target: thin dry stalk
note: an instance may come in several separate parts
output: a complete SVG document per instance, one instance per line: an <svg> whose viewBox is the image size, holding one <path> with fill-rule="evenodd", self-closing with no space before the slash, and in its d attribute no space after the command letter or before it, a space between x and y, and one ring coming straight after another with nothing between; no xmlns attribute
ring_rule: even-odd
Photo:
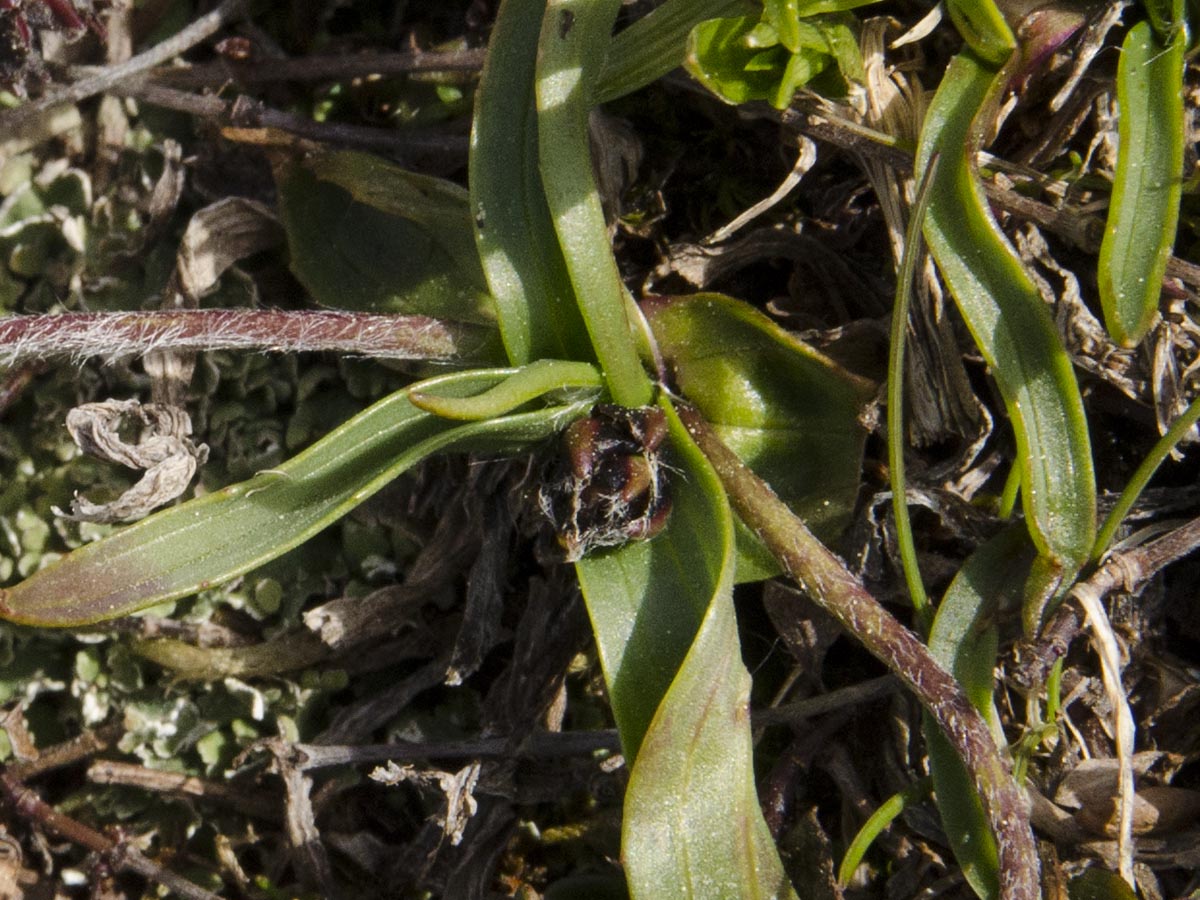
<svg viewBox="0 0 1200 900"><path fill-rule="evenodd" d="M50 92L36 102L28 103L0 114L0 133L8 133L26 126L44 114L61 105L75 103L112 89L118 85L168 61L205 40L242 14L245 0L225 0L217 8L193 22L171 37L123 63L106 67L92 75Z"/></svg>
<svg viewBox="0 0 1200 900"><path fill-rule="evenodd" d="M333 144L383 152L402 157L408 154L447 154L465 161L468 147L468 136L463 128L459 134L449 130L458 126L401 129L372 127L333 122L320 122L267 107L260 102L244 95L228 102L215 96L196 94L142 81L115 87L112 93L152 105L170 109L244 129L276 129L322 144Z"/></svg>
<svg viewBox="0 0 1200 900"><path fill-rule="evenodd" d="M1200 516L1163 536L1144 545L1112 553L1095 573L1076 589L1050 617L1036 641L1019 647L1019 660L1012 677L1023 690L1039 691L1054 663L1065 656L1082 627L1082 618L1075 598L1079 591L1086 591L1100 601L1113 591L1133 592L1168 565L1184 557L1200 547Z"/></svg>
<svg viewBox="0 0 1200 900"><path fill-rule="evenodd" d="M461 72L474 73L481 69L486 55L486 50L473 48L446 52L433 51L377 52L243 62L226 60L181 68L169 67L149 73L155 82L178 88L222 87L231 81L246 85L283 82L319 82L404 74ZM82 74L94 75L92 68L80 70Z"/></svg>
<svg viewBox="0 0 1200 900"><path fill-rule="evenodd" d="M115 841L74 819L59 812L44 802L34 791L22 784L7 771L0 774L0 793L14 813L71 842L103 856L114 869L134 872L167 888L185 900L222 900L219 896L159 866L132 847Z"/></svg>

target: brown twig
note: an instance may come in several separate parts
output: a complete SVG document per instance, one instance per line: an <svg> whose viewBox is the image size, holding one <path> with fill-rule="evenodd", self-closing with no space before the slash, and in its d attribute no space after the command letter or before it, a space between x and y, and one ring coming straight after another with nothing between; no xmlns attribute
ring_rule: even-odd
<svg viewBox="0 0 1200 900"><path fill-rule="evenodd" d="M860 704L868 703L886 696L897 690L900 685L894 675L886 675L849 686L784 704L777 707L759 710L753 713L754 725L774 725L795 723Z"/></svg>
<svg viewBox="0 0 1200 900"><path fill-rule="evenodd" d="M24 127L55 107L80 101L111 90L124 82L168 61L210 37L227 24L240 16L246 0L224 0L213 11L199 18L166 40L120 64L105 67L94 74L51 92L37 101L0 113L0 133L7 134Z"/></svg>
<svg viewBox="0 0 1200 900"><path fill-rule="evenodd" d="M13 365L54 357L122 357L162 350L241 350L267 352L332 351L359 356L440 361L469 361L487 344L491 329L419 316L390 316L341 311L302 311L215 309L15 316L0 319L0 365Z"/></svg>
<svg viewBox="0 0 1200 900"><path fill-rule="evenodd" d="M242 786L222 783L174 772L150 769L139 765L109 760L96 760L87 770L87 779L96 784L131 786L152 792L192 797L220 803L231 807L248 816L272 822L280 822L281 813L277 803L264 793L248 791Z"/></svg>
<svg viewBox="0 0 1200 900"><path fill-rule="evenodd" d="M961 757L981 798L999 850L1001 896L1007 900L1036 900L1040 897L1038 857L1030 823L1028 801L1013 777L1009 764L1000 754L986 724L957 681L936 662L918 637L890 615L836 556L823 545L762 480L750 471L697 412L681 404L678 411L688 430L719 476L738 515L758 536L810 598L837 619L842 626L903 681L932 716Z"/></svg>
<svg viewBox="0 0 1200 900"><path fill-rule="evenodd" d="M378 128L332 122L321 122L266 107L258 101L243 95L231 101L223 100L215 96L195 94L142 81L114 88L113 93L153 105L178 111L241 128L261 128L281 130L318 143L330 143L371 150L384 151L394 155L417 154L448 154L466 159L469 140L467 133L455 133L442 126L425 129Z"/></svg>
<svg viewBox="0 0 1200 900"><path fill-rule="evenodd" d="M113 840L73 818L60 813L47 804L32 790L5 771L0 774L0 792L14 813L72 842L104 857L114 869L134 872L169 889L185 900L222 900L219 896L198 886L153 862L135 848Z"/></svg>
<svg viewBox="0 0 1200 900"><path fill-rule="evenodd" d="M154 82L167 86L190 89L221 86L230 82L243 85L253 85L285 81L300 82L334 81L368 77L406 74L459 72L474 73L482 68L486 53L484 49L465 49L446 52L417 51L401 52L374 52L328 56L308 56L298 58L243 62L227 60L184 67L166 67L147 73ZM78 71L92 74L92 70L82 68Z"/></svg>
<svg viewBox="0 0 1200 900"><path fill-rule="evenodd" d="M1161 537L1144 545L1113 553L1090 578L1075 587L1070 595L1050 617L1036 641L1021 644L1018 648L1018 661L1012 673L1016 684L1025 690L1038 690L1045 681L1049 671L1056 661L1066 656L1072 642L1081 632L1084 619L1076 598L1077 592L1086 592L1099 600L1116 590L1131 593L1167 566L1200 548L1200 516Z"/></svg>
<svg viewBox="0 0 1200 900"><path fill-rule="evenodd" d="M8 776L21 783L50 771L72 765L110 748L116 743L124 732L124 728L120 722L111 722L85 732L72 739L52 746L41 751L36 759L18 761L9 764L5 770Z"/></svg>
<svg viewBox="0 0 1200 900"><path fill-rule="evenodd" d="M518 743L507 737L483 738L474 740L417 742L399 741L387 744L367 745L336 745L296 744L291 747L296 766L304 771L335 766L384 762L391 760L437 759L447 761L522 758L556 759L568 756L589 755L599 751L620 752L620 743L615 730L579 732L539 732Z"/></svg>

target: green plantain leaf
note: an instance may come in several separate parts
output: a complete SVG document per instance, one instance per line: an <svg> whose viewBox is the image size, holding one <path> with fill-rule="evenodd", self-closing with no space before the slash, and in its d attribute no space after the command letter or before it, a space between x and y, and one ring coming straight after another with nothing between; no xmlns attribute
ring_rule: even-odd
<svg viewBox="0 0 1200 900"><path fill-rule="evenodd" d="M1181 197L1185 133L1182 90L1186 36L1180 27L1167 42L1159 39L1148 21L1136 23L1125 37L1118 65L1117 90L1120 111L1118 159L1107 223L1099 258L1099 288L1106 324L1114 339L1126 347L1133 347L1145 336L1157 314L1164 273L1175 239ZM1180 1L1176 14L1183 14Z"/></svg>
<svg viewBox="0 0 1200 900"><path fill-rule="evenodd" d="M0 617L25 624L56 627L88 624L126 615L163 601L189 595L245 573L291 549L341 517L402 472L431 454L453 450L519 450L555 433L586 410L590 401L464 425L435 417L410 404L407 389L384 398L278 468L261 472L251 479L156 514L102 540L81 547L0 594ZM515 373L513 369L468 372L438 378L413 386L436 394L467 396L487 390Z"/></svg>
<svg viewBox="0 0 1200 900"><path fill-rule="evenodd" d="M494 26L476 103L469 168L470 196L478 253L496 305L501 333L511 364L522 365L541 358L594 360L548 209L538 167L538 130L534 94L534 70L545 0L503 0Z"/></svg>
<svg viewBox="0 0 1200 900"><path fill-rule="evenodd" d="M280 215L287 234L293 272L319 304L336 308L425 315L470 322L494 322L492 303L474 245L467 193L452 183L407 171L369 154L342 151L319 153L300 163L290 163L277 170Z"/></svg>
<svg viewBox="0 0 1200 900"><path fill-rule="evenodd" d="M1018 603L1023 579L1032 558L1029 542L1022 529L1009 528L974 552L953 580L938 608L929 640L930 653L959 680L971 701L1001 740L999 717L994 706L994 670L998 646L998 630L995 622L1000 606ZM934 722L926 715L923 725L937 804L950 844L969 884L982 900L993 900L999 896L999 870L996 843L971 778L958 754Z"/></svg>
<svg viewBox="0 0 1200 900"><path fill-rule="evenodd" d="M1063 582L1071 578L1088 558L1095 533L1095 483L1086 418L1074 373L1045 303L990 212L973 166L978 143L977 118L992 105L1005 77L967 50L953 59L925 117L915 170L925 171L936 153L941 159L932 181L925 235L933 255L980 350L991 369L1012 421L1021 476L1021 494L1028 529L1040 555L1026 590L1025 623L1028 633L1035 630L1049 601Z"/></svg>
<svg viewBox="0 0 1200 900"><path fill-rule="evenodd" d="M749 706L750 678L743 665L732 601L733 563L733 519L720 484L668 404L663 404L671 425L674 509L667 526L656 538L584 559L576 564L596 638L626 756L634 760L625 802L623 855L633 900L794 897L758 804L753 772Z"/></svg>
<svg viewBox="0 0 1200 900"><path fill-rule="evenodd" d="M672 368L677 389L715 426L723 441L766 481L824 541L834 540L848 523L858 491L862 455L866 434L859 417L876 390L870 382L851 374L743 302L716 293L651 300L642 304L661 352Z"/></svg>

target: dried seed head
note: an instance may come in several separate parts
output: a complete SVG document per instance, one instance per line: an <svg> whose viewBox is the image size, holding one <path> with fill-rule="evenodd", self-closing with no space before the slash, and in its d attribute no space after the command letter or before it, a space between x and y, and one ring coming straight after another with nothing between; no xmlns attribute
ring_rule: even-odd
<svg viewBox="0 0 1200 900"><path fill-rule="evenodd" d="M589 416L572 423L563 436L564 458L559 462L558 470L539 491L539 506L551 521L569 562L576 560L596 549L652 537L665 526L670 509L660 451L668 431L664 413L655 407L633 409L600 403Z"/></svg>

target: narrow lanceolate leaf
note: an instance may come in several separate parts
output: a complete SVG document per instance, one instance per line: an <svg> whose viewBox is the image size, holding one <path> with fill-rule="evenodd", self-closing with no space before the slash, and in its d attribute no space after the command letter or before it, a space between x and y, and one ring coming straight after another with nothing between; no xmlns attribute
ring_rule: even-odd
<svg viewBox="0 0 1200 900"><path fill-rule="evenodd" d="M614 402L635 408L650 402L652 385L642 366L634 342L624 286L611 250L606 223L593 173L588 130L589 116L620 0L550 0L543 20L536 67L539 156L542 182L558 239L591 342Z"/></svg>
<svg viewBox="0 0 1200 900"><path fill-rule="evenodd" d="M1185 41L1184 29L1178 28L1168 42L1158 39L1150 23L1143 20L1130 29L1123 44L1117 76L1119 146L1116 172L1105 233L1100 252L1098 276L1100 293L1106 324L1115 341L1132 348L1145 336L1157 314L1164 273L1175 239L1181 196L1185 134L1182 93Z"/></svg>
<svg viewBox="0 0 1200 900"><path fill-rule="evenodd" d="M994 65L1002 65L1017 47L1016 38L996 0L946 0L946 8L952 21L968 45L979 57Z"/></svg>
<svg viewBox="0 0 1200 900"><path fill-rule="evenodd" d="M625 801L623 858L633 900L708 900L712 898L794 898L758 804L753 769L749 708L750 677L743 665L732 601L734 564L732 515L716 477L668 406L663 405L671 423L673 512L665 530L653 539L583 559L576 563L626 755L633 763Z"/></svg>
<svg viewBox="0 0 1200 900"><path fill-rule="evenodd" d="M538 130L534 94L534 70L545 0L503 0L494 26L475 106L469 165L470 199L479 256L496 308L502 338L511 364L520 365L542 358L593 359L546 202L538 167Z"/></svg>
<svg viewBox="0 0 1200 900"><path fill-rule="evenodd" d="M1003 737L994 703L994 670L998 646L997 614L1002 605L1019 600L1022 580L1033 554L1024 533L1011 527L984 545L968 559L947 590L938 609L929 640L930 654L957 678L971 702L1003 743ZM999 867L997 846L969 773L955 749L927 715L923 727L937 804L950 845L968 882L982 900L999 898Z"/></svg>
<svg viewBox="0 0 1200 900"><path fill-rule="evenodd" d="M562 428L590 404L580 403L463 426L416 409L403 390L383 399L277 469L261 472L254 478L159 513L102 540L84 546L0 593L0 618L38 626L78 626L127 615L162 601L189 595L245 573L295 547L366 499L394 477L429 455L453 449L520 450ZM515 372L510 369L477 371L437 379L437 393L465 396L487 390Z"/></svg>
<svg viewBox="0 0 1200 900"><path fill-rule="evenodd" d="M918 150L917 170L926 169L935 153L941 156L932 184L924 235L966 322L999 387L1013 425L1021 475L1021 493L1028 529L1040 555L1027 588L1026 628L1035 629L1047 603L1061 581L1072 576L1088 557L1095 533L1095 483L1087 425L1077 382L1046 305L989 211L972 159L979 142L975 120L1001 87L1003 77L968 50L953 59L928 111Z"/></svg>

